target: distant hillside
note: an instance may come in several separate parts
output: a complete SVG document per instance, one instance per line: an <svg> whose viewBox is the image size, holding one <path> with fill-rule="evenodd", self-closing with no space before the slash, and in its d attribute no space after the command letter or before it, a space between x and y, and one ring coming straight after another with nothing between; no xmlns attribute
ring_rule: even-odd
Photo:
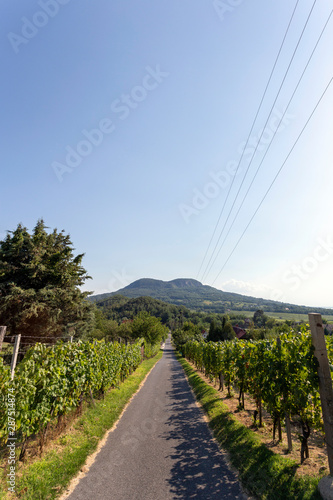
<svg viewBox="0 0 333 500"><path fill-rule="evenodd" d="M97 305L104 313L108 319L112 319L120 323L125 320L132 320L140 311L145 311L154 316L161 319L162 323L173 329L181 326L186 321L190 321L196 324L200 324L207 327L214 315L205 313L198 311L191 311L183 306L177 306L154 298L141 296L137 298L130 298L119 295L113 295L99 301Z"/></svg>
<svg viewBox="0 0 333 500"><path fill-rule="evenodd" d="M299 314L311 312L315 311L324 314L332 314L332 309L316 308L285 303L252 297L230 292L225 292L210 286L204 285L198 281L193 279L177 279L167 282L160 280L143 278L145 279L140 279L121 289L116 292L96 295L89 298L93 301L99 301L104 300L114 295L121 295L132 298L147 296L179 306L184 306L193 310L199 310L210 313L212 312L223 313L228 310L244 310L255 311L260 308L265 311L280 312L291 312Z"/></svg>

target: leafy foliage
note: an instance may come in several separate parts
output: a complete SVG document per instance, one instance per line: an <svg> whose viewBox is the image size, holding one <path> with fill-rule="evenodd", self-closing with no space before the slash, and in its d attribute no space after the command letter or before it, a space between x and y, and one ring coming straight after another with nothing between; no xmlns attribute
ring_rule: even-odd
<svg viewBox="0 0 333 500"><path fill-rule="evenodd" d="M51 420L61 416L78 407L84 397L105 392L108 388L116 386L138 366L141 360L141 350L142 339L131 345L115 343L96 342L58 343L50 348L42 344L38 344L30 348L23 360L17 367L14 382L10 380L9 368L3 366L0 358L0 375L2 382L0 389L0 440L4 442L8 437L7 407L8 403L7 395L12 393L15 398L16 434L19 440L23 441L32 434L42 433Z"/></svg>
<svg viewBox="0 0 333 500"><path fill-rule="evenodd" d="M152 345L157 344L163 340L165 340L167 336L168 330L165 326L162 325L160 320L146 312L140 312L134 319L132 323L131 334L133 338L144 338L148 343Z"/></svg>
<svg viewBox="0 0 333 500"><path fill-rule="evenodd" d="M68 328L73 328L78 336L90 329L93 319L91 304L86 299L88 292L81 292L78 287L84 283L89 277L86 271L81 265L83 254L74 256L72 245L69 235L65 235L64 231L58 232L55 228L52 233L47 233L45 223L40 219L31 234L20 223L15 231L8 233L6 238L0 242L0 324L6 325L10 334L15 335L20 333L23 339L29 339L31 335L42 338L61 337L66 334Z"/></svg>
<svg viewBox="0 0 333 500"><path fill-rule="evenodd" d="M182 329L177 329L173 332L172 336L173 342L177 350L183 353L183 349L186 343L192 340L200 341L202 338L201 332L199 327L191 322L185 322Z"/></svg>
<svg viewBox="0 0 333 500"><path fill-rule="evenodd" d="M215 318L211 321L209 330L209 334L207 338L208 341L212 341L214 342L227 340L231 340L235 338L235 333L231 324L224 315L221 320Z"/></svg>
<svg viewBox="0 0 333 500"><path fill-rule="evenodd" d="M313 354L311 335L304 326L296 336L292 331L282 334L280 339L257 341L244 341L236 340L229 342L206 342L189 341L185 346L186 357L196 364L198 368L205 371L206 375L217 378L221 372L228 389L228 394L231 395L231 386L234 382L240 390L240 394L246 390L257 402L261 401L274 419L283 420L285 415L297 417L302 425L322 430L323 426L321 412L317 371L317 362ZM328 353L332 364L333 357L332 338L327 339Z"/></svg>
<svg viewBox="0 0 333 500"><path fill-rule="evenodd" d="M268 319L269 318L265 315L263 310L258 310L254 313L253 317L253 321L255 326L259 328L265 326L266 322Z"/></svg>
<svg viewBox="0 0 333 500"><path fill-rule="evenodd" d="M189 321L197 325L202 329L207 325L207 327L213 315L209 315L198 311L192 311L182 306L177 306L145 296L132 299L119 295L115 295L101 301L96 302L96 306L102 311L106 318L114 320L120 323L125 320L132 320L139 312L147 312L152 316L159 318L164 325L173 330L183 327L184 322Z"/></svg>

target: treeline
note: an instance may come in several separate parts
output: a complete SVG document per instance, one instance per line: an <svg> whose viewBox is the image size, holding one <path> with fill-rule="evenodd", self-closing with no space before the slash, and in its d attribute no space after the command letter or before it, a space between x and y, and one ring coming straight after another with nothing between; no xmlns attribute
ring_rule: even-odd
<svg viewBox="0 0 333 500"><path fill-rule="evenodd" d="M196 325L189 321L184 323L183 327L178 328L173 331L173 341L176 348L182 353L185 344L190 341L195 341L218 342L232 340L236 338L236 332L240 332L242 340L273 340L288 332L294 328L297 332L301 327L301 322L297 322L289 320L281 321L270 317L265 314L263 310L256 310L253 315L249 317L242 314L233 313L227 314L215 314L207 316L206 319L210 319L210 323L206 327L204 337L200 332Z"/></svg>
<svg viewBox="0 0 333 500"><path fill-rule="evenodd" d="M190 321L202 329L208 328L213 315L211 315L197 311L192 311L183 306L177 306L149 297L128 298L120 295L115 295L106 299L96 303L97 309L106 320L111 321L120 325L134 319L139 313L146 312L159 319L163 325L172 330L183 327L185 321Z"/></svg>
<svg viewBox="0 0 333 500"><path fill-rule="evenodd" d="M177 306L149 297L129 298L119 295L115 295L96 303L95 319L96 317L95 328L90 332L90 337L99 338L109 337L115 340L119 337L126 338L130 335L132 322L137 315L144 312L158 319L164 325L173 332L174 337L182 344L193 338L202 338L203 333L208 341L230 340L235 337L234 326L246 330L246 339L267 339L275 338L288 330L297 323L289 320L283 322L267 316L263 310L257 310L250 317L241 312L224 314L208 313L191 310L183 306Z"/></svg>

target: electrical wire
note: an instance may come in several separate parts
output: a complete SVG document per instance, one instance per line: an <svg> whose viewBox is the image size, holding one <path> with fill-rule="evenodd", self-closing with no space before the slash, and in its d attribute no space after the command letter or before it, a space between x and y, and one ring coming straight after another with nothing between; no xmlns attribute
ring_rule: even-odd
<svg viewBox="0 0 333 500"><path fill-rule="evenodd" d="M293 53L275 98L270 110L266 121L256 145L242 181L239 187L227 217L214 248L208 263L207 264L204 273L202 277L203 282L207 274L207 270L212 260L217 247L221 239L223 233L232 211L248 173L251 165L255 156L262 137L264 133L278 98L280 94L291 66L296 54L311 16L317 0L314 0L311 8ZM237 174L237 169L230 187L231 188L234 180ZM242 159L246 147L243 150ZM229 195L230 188L228 193ZM296 10L297 4L295 8Z"/></svg>
<svg viewBox="0 0 333 500"><path fill-rule="evenodd" d="M294 149L306 128L319 105L323 98L333 81L333 77L332 77L326 87L313 110L310 115L301 131L294 143L292 147L281 166L260 202L250 220L229 255L221 269L212 283L212 286L220 275L233 254L246 232L253 220L271 189L277 178L281 172Z"/></svg>
<svg viewBox="0 0 333 500"><path fill-rule="evenodd" d="M278 61L283 47L288 33L298 5L300 0L297 0L290 19L277 55L263 94L257 110L256 114L252 123L250 131L247 138L245 146L242 152L236 168L235 175L234 175L231 183L225 200L210 240L196 277L198 279L203 265L208 253L223 213L232 188L244 155L244 152L247 146L255 125L258 116L262 106L265 97L270 83Z"/></svg>
<svg viewBox="0 0 333 500"><path fill-rule="evenodd" d="M287 112L290 105L302 80L323 35L331 18L333 13L333 9L332 9L325 24L309 57L305 67L291 96L283 114L280 119L278 125L275 130L270 143L267 148L263 157L248 188L234 217L226 235L207 273L207 277L210 272L217 259L230 232L248 195L260 169L268 153L282 121Z"/></svg>

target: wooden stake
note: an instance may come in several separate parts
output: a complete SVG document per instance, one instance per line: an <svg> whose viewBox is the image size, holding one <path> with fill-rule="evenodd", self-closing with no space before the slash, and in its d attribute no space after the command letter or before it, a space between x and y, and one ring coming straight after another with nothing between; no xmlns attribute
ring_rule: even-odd
<svg viewBox="0 0 333 500"><path fill-rule="evenodd" d="M222 371L219 373L219 377L220 383L219 390L223 391L224 389L224 379Z"/></svg>
<svg viewBox="0 0 333 500"><path fill-rule="evenodd" d="M279 442L282 442L282 436L281 421L280 416L278 419L278 430Z"/></svg>
<svg viewBox="0 0 333 500"><path fill-rule="evenodd" d="M330 473L330 475L333 475L333 394L331 374L327 353L324 332L321 315L316 313L309 313L309 319L312 337L312 342L315 349L314 354L318 361L319 390L320 394L323 417L324 425L325 439L327 450Z"/></svg>
<svg viewBox="0 0 333 500"><path fill-rule="evenodd" d="M259 406L258 404L259 408L259 427L262 427L263 426L262 421L262 402L260 397L259 399Z"/></svg>
<svg viewBox="0 0 333 500"><path fill-rule="evenodd" d="M5 326L0 326L0 353L2 349L2 346L7 327Z"/></svg>
<svg viewBox="0 0 333 500"><path fill-rule="evenodd" d="M292 445L291 428L290 419L288 415L286 414L285 418L286 430L288 445L288 450L289 452L292 451Z"/></svg>
<svg viewBox="0 0 333 500"><path fill-rule="evenodd" d="M89 390L92 403L94 407L96 407L95 400L94 400L91 388Z"/></svg>
<svg viewBox="0 0 333 500"><path fill-rule="evenodd" d="M21 336L21 334L20 334L16 336L15 339L14 349L11 362L11 380L15 379L14 378L14 374L17 361L17 359L19 348Z"/></svg>

